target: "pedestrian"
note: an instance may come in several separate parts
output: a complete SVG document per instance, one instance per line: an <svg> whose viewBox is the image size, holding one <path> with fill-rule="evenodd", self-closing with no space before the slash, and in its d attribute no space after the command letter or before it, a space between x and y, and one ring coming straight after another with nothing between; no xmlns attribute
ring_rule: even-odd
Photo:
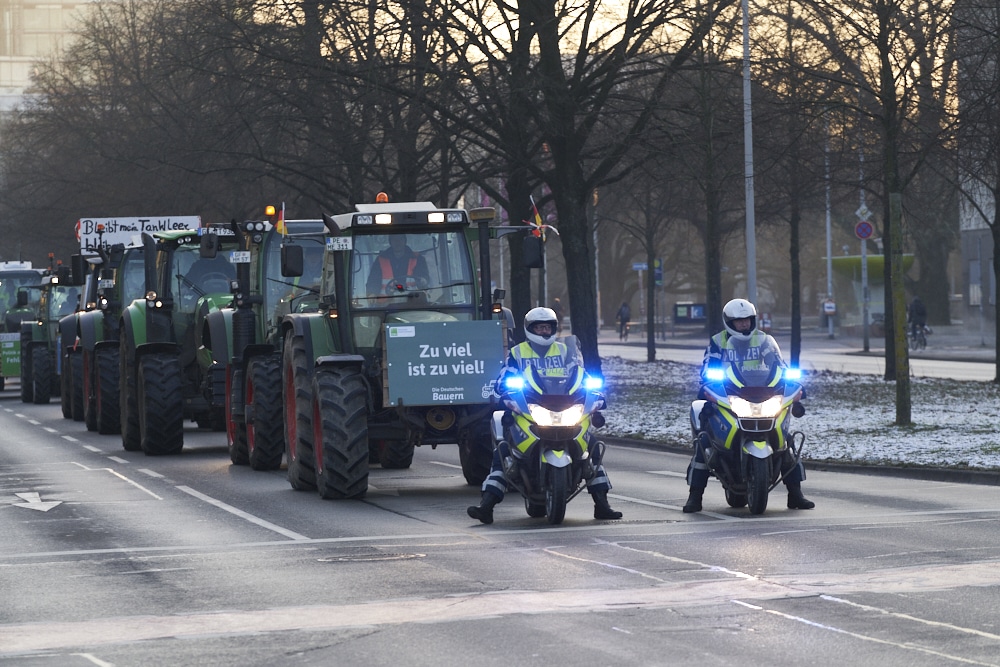
<svg viewBox="0 0 1000 667"><path fill-rule="evenodd" d="M624 300L616 315L616 320L619 325L619 335L620 341L627 341L630 318L630 307L627 301Z"/></svg>
<svg viewBox="0 0 1000 667"><path fill-rule="evenodd" d="M916 338L917 331L921 330L926 326L927 318L927 313L926 308L919 296L914 296L908 308L908 321L910 325L910 333L911 337Z"/></svg>

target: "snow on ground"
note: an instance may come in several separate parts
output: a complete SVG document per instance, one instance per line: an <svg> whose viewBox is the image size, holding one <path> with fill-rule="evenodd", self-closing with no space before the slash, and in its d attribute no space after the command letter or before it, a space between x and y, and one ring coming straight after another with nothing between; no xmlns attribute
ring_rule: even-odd
<svg viewBox="0 0 1000 667"><path fill-rule="evenodd" d="M805 432L805 459L871 464L911 465L1000 469L1000 388L996 384L923 378L911 379L912 426L895 427L895 383L886 382L879 377L822 372L804 378L806 415L793 421L793 429ZM638 362L609 357L602 359L608 403L604 433L615 436L643 439L685 446L690 444L690 404L698 390L698 367L668 361Z"/></svg>

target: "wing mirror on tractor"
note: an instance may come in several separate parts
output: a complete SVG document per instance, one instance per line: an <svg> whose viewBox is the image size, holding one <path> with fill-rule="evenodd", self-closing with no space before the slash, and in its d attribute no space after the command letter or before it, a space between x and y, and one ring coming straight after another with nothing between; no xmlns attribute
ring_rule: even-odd
<svg viewBox="0 0 1000 667"><path fill-rule="evenodd" d="M61 264L57 269L56 274L59 284L66 285L78 285L83 284L74 281L73 273L70 267Z"/></svg>
<svg viewBox="0 0 1000 667"><path fill-rule="evenodd" d="M72 276L72 285L83 285L86 279L86 261L82 254L75 254L71 256L70 261Z"/></svg>
<svg viewBox="0 0 1000 667"><path fill-rule="evenodd" d="M213 259L217 256L219 248L219 242L218 235L214 233L204 233L200 238L199 254L202 259Z"/></svg>
<svg viewBox="0 0 1000 667"><path fill-rule="evenodd" d="M304 259L302 246L293 244L283 244L281 247L281 275L284 277L301 277L304 272Z"/></svg>

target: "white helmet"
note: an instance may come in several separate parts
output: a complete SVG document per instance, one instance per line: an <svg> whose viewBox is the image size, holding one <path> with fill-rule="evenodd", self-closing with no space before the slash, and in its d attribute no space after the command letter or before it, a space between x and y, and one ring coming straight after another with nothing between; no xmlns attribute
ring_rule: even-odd
<svg viewBox="0 0 1000 667"><path fill-rule="evenodd" d="M751 335L757 324L756 319L757 313L754 305L745 299L738 298L730 301L723 307L723 313L724 325L730 336L743 340L749 340ZM736 319L743 319L748 317L751 321L751 327L749 331L745 333L741 332L733 327L732 321Z"/></svg>
<svg viewBox="0 0 1000 667"><path fill-rule="evenodd" d="M537 307L528 311L524 318L524 328L527 340L537 345L544 346L549 346L556 340L556 331L558 327L557 317L555 313L552 309L543 307ZM545 323L551 325L551 333L547 336L536 334L532 331L534 324Z"/></svg>

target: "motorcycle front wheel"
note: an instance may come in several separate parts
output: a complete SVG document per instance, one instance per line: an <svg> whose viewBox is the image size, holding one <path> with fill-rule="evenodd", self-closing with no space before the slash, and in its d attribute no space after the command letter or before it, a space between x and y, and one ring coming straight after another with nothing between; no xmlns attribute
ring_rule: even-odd
<svg viewBox="0 0 1000 667"><path fill-rule="evenodd" d="M768 490L770 479L770 465L769 460L755 457L749 457L746 470L747 480L747 502L749 506L750 513L756 515L763 514L766 509L768 500Z"/></svg>
<svg viewBox="0 0 1000 667"><path fill-rule="evenodd" d="M549 483L546 493L546 513L548 524L561 524L565 516L570 470L567 466L563 468L550 468L549 477Z"/></svg>

